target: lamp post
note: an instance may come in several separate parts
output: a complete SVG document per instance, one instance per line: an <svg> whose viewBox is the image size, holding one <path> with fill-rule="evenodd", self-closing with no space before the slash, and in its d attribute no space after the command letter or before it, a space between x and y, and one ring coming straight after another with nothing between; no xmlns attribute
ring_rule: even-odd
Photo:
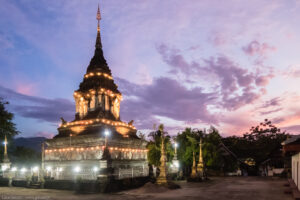
<svg viewBox="0 0 300 200"><path fill-rule="evenodd" d="M174 160L177 160L177 151L178 143L176 142L175 141L174 146L175 151Z"/></svg>
<svg viewBox="0 0 300 200"><path fill-rule="evenodd" d="M6 164L10 163L8 156L7 149L7 144L8 144L6 135L5 133L4 143L3 141L4 147L4 156L3 163L8 163Z"/></svg>
<svg viewBox="0 0 300 200"><path fill-rule="evenodd" d="M175 140L174 147L174 152L175 150L174 155L174 157L172 163L172 172L174 173L178 173L179 169L179 162L177 158L177 150L178 144Z"/></svg>
<svg viewBox="0 0 300 200"><path fill-rule="evenodd" d="M70 134L69 137L69 144L71 147L71 140L72 134Z"/></svg>
<svg viewBox="0 0 300 200"><path fill-rule="evenodd" d="M3 176L5 175L4 172L5 170L9 169L11 164L9 158L8 159L7 147L7 143L8 145L6 134L4 136L4 143L3 141L4 149L4 153L3 162L0 164L2 172L3 172Z"/></svg>
<svg viewBox="0 0 300 200"><path fill-rule="evenodd" d="M108 137L110 133L108 129L107 128L104 132L105 138L105 149L107 147Z"/></svg>

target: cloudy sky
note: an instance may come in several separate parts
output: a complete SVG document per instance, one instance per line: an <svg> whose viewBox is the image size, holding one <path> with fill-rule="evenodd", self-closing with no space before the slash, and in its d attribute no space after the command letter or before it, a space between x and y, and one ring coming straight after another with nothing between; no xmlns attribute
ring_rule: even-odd
<svg viewBox="0 0 300 200"><path fill-rule="evenodd" d="M170 133L174 134L185 127L202 128L212 125L219 129L223 136L244 134L252 125L257 124L267 118L279 127L294 134L300 133L300 37L300 2L295 0L286 1L278 0L253 0L249 1L239 0L163 0L132 0L128 1L120 0L63 0L0 0L0 96L10 102L8 109L16 114L14 120L23 136L45 136L50 137L56 134L56 130L61 116L68 120L73 120L75 110L73 95L82 79L93 53L96 36L96 12L99 1L102 15L101 26L102 41L105 56L124 99L121 104L121 118L125 121L135 120L135 126L142 131L153 128L153 124L164 123Z"/></svg>

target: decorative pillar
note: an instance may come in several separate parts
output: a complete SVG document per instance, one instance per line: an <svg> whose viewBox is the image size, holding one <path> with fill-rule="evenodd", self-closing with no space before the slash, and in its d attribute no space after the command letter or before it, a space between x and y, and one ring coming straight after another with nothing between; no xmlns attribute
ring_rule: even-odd
<svg viewBox="0 0 300 200"><path fill-rule="evenodd" d="M9 170L11 165L10 161L8 157L7 148L7 138L5 133L4 144L4 153L3 162L1 164L1 169L3 172L3 176L6 177L10 174L4 173L4 171Z"/></svg>
<svg viewBox="0 0 300 200"><path fill-rule="evenodd" d="M8 145L7 141L7 138L5 133L4 147L4 156L3 163L9 163L10 166L10 161L8 157L7 148L7 143Z"/></svg>
<svg viewBox="0 0 300 200"><path fill-rule="evenodd" d="M109 98L106 94L105 97L105 111L108 111L110 106L109 105Z"/></svg>
<svg viewBox="0 0 300 200"><path fill-rule="evenodd" d="M75 97L75 101L76 113L80 113L79 112L80 103L79 105L79 99Z"/></svg>
<svg viewBox="0 0 300 200"><path fill-rule="evenodd" d="M81 97L79 104L79 114L81 120L84 116L84 99Z"/></svg>
<svg viewBox="0 0 300 200"><path fill-rule="evenodd" d="M88 111L88 102L86 101L84 101L83 106L83 116L87 116L86 115Z"/></svg>
<svg viewBox="0 0 300 200"><path fill-rule="evenodd" d="M203 178L204 166L203 162L202 149L202 138L200 138L199 149L200 147L199 152L199 161L197 165L197 173L200 178Z"/></svg>
<svg viewBox="0 0 300 200"><path fill-rule="evenodd" d="M91 97L90 104L90 109L91 111L95 110L96 104L96 95L94 95Z"/></svg>
<svg viewBox="0 0 300 200"><path fill-rule="evenodd" d="M167 171L166 162L167 160L165 151L164 138L162 134L161 154L160 162L161 162L159 169L160 167L160 172L159 177L158 177L156 182L158 183L156 184L163 185L168 184L167 179Z"/></svg>
<svg viewBox="0 0 300 200"><path fill-rule="evenodd" d="M196 178L197 174L196 173L196 162L195 157L195 153L193 150L193 164L192 169L191 178Z"/></svg>
<svg viewBox="0 0 300 200"><path fill-rule="evenodd" d="M105 111L106 101L106 95L104 94L102 94L102 110Z"/></svg>

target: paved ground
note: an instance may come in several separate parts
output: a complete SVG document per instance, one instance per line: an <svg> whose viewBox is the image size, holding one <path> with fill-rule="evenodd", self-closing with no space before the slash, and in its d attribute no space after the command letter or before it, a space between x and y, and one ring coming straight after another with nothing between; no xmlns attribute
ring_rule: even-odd
<svg viewBox="0 0 300 200"><path fill-rule="evenodd" d="M191 200L195 199L208 200L273 200L291 200L293 199L291 194L284 194L284 190L287 188L282 185L287 182L286 180L274 178L254 177L227 177L225 178L213 178L209 181L204 183L193 183L179 182L181 189L173 190L157 190L148 185L148 186L136 189L110 194L94 194L78 195L71 191L52 190L44 189L11 188L5 187L0 187L0 199L4 199L8 200L13 199L28 199L42 200L55 199L72 200L87 199L94 200L98 199L113 200L125 200L138 199L142 200L171 199L178 199Z"/></svg>

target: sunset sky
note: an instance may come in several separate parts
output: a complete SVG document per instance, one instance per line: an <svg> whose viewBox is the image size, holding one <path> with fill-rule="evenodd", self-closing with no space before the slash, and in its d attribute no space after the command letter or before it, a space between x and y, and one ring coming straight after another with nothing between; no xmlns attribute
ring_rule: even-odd
<svg viewBox="0 0 300 200"><path fill-rule="evenodd" d="M38 136L52 137L56 134L60 116L69 121L74 119L75 109L73 94L82 80L89 62L93 55L97 28L96 13L99 2L102 17L101 24L101 33L104 55L123 96L121 107L121 119L128 122L133 119L135 127L144 132L152 128L154 124L164 123L168 132L174 135L186 127L201 128L215 126L223 136L243 134L252 126L268 118L277 126L293 134L300 134L300 1L294 0L285 1L279 0L186 0L132 0L128 1L120 0L63 0L0 0L0 96L10 102L8 109L15 114L14 122L23 137Z"/></svg>

